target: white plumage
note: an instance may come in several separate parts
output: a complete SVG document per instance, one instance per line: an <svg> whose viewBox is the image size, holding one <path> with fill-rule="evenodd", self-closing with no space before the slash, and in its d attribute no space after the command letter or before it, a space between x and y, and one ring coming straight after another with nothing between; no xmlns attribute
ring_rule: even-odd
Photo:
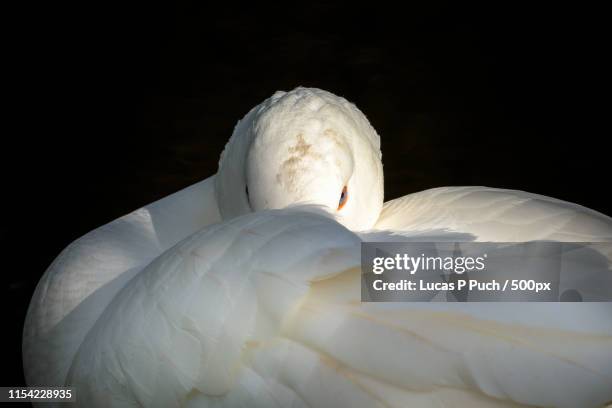
<svg viewBox="0 0 612 408"><path fill-rule="evenodd" d="M488 407L526 405L594 408L612 400L612 303L476 303L472 304L410 303L360 303L360 242L371 239L430 236L446 239L464 235L480 241L612 241L612 219L578 205L528 193L479 187L451 187L428 190L382 204L382 172L379 137L360 111L342 98L316 89L299 88L288 93L277 93L250 112L237 126L225 150L216 175L96 229L68 246L47 270L33 295L24 330L23 351L26 376L30 385L76 385L79 406L214 407ZM338 209L338 200L345 185L349 194L345 205Z"/></svg>

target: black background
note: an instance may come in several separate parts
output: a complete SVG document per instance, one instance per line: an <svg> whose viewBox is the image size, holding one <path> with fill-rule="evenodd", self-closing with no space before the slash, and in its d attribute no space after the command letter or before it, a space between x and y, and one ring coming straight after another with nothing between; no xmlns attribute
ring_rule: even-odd
<svg viewBox="0 0 612 408"><path fill-rule="evenodd" d="M17 91L9 97L2 145L3 215L0 233L3 277L2 298L4 348L1 385L23 385L20 344L22 325L29 299L42 272L65 246L89 230L214 173L220 153L237 120L276 90L289 90L299 85L323 88L356 103L381 135L387 199L432 187L447 185L482 185L525 190L575 202L612 215L612 203L603 191L609 189L608 150L605 143L610 133L599 127L603 117L603 62L609 51L598 16L604 12L585 6L561 9L558 4L492 6L409 3L403 10L380 4L331 6L321 2L287 3L283 6L241 5L233 2L224 9L190 5L51 6L47 9L30 8L15 16L19 26L8 35L9 66L14 72L4 80Z"/></svg>

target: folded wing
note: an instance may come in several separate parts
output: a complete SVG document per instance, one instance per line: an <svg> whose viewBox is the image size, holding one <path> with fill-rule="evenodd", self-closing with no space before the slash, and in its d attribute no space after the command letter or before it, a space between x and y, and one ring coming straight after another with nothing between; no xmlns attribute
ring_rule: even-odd
<svg viewBox="0 0 612 408"><path fill-rule="evenodd" d="M411 194L385 203L381 216L375 227L379 230L390 231L407 231L413 233L442 229L450 232L471 234L479 241L514 242L520 241L545 240L572 242L612 242L612 218L582 206L548 197L520 191L499 189L484 187L442 187Z"/></svg>
<svg viewBox="0 0 612 408"><path fill-rule="evenodd" d="M604 303L582 304L461 304L405 303L368 304L360 302L360 238L331 219L311 211L290 209L259 212L206 228L165 252L135 277L118 294L87 335L71 367L68 382L79 387L79 400L87 406L300 407L506 406L527 405L560 406L598 406L612 398L612 305Z"/></svg>
<svg viewBox="0 0 612 408"><path fill-rule="evenodd" d="M78 348L86 335L117 292L152 260L180 240L209 224L220 221L214 193L214 178L211 177L124 216L90 232L72 243L54 260L41 279L32 298L24 327L23 344L24 370L29 385L59 386L65 383L68 370Z"/></svg>

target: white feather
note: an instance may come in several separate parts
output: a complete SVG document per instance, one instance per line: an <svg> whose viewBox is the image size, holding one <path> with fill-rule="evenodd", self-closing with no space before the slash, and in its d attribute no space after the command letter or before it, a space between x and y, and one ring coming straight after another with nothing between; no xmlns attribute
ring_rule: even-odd
<svg viewBox="0 0 612 408"><path fill-rule="evenodd" d="M300 88L288 93L278 93L253 110L238 124L221 160L219 174L96 229L68 246L47 270L34 293L24 328L24 368L29 385L76 385L78 406L90 407L378 407L505 407L523 405L594 408L612 400L612 303L360 303L360 246L362 241L422 240L459 241L612 241L612 219L578 205L528 193L479 187L448 187L412 194L382 205L382 177L378 136L362 113L345 100L323 91ZM343 185L348 187L348 201L345 207L337 205ZM291 171L278 177L292 182L275 182L276 171ZM319 192L311 175L322 174ZM289 159L291 170L278 166ZM572 263L585 260L576 255ZM612 254L602 251L609 261Z"/></svg>

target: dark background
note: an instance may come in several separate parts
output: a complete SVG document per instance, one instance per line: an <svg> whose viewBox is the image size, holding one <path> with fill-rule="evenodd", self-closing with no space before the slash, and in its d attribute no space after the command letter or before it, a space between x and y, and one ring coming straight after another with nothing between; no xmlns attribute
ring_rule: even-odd
<svg viewBox="0 0 612 408"><path fill-rule="evenodd" d="M228 4L225 9L187 5L159 7L150 5L60 6L42 10L32 6L18 16L18 26L7 38L13 75L4 79L18 91L7 100L2 159L4 217L0 226L3 277L2 298L4 351L0 385L23 385L20 342L24 316L36 282L55 256L70 242L95 227L215 173L219 155L237 120L276 90L289 90L299 85L322 88L347 98L363 111L381 136L387 199L440 185L482 185L527 190L575 202L612 215L612 203L601 190L609 188L607 132L597 126L604 114L599 98L603 97L603 61L610 50L597 17L604 12L586 6L560 9L558 4L492 6L409 3L404 9L391 9L382 4L330 6L319 1L278 6Z"/></svg>

